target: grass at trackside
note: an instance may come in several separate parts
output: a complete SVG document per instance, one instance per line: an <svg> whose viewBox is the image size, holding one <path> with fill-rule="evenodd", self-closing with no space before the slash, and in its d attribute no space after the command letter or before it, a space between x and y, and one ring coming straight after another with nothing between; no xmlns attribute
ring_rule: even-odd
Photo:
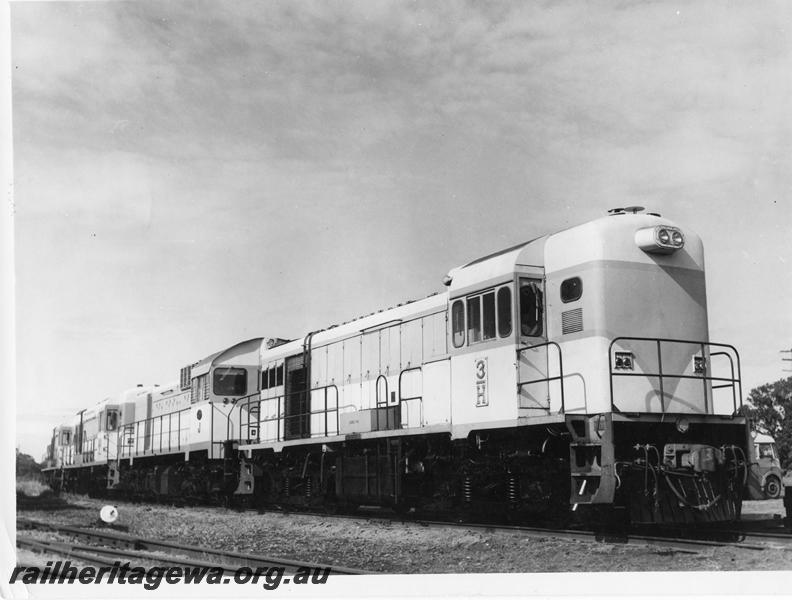
<svg viewBox="0 0 792 600"><path fill-rule="evenodd" d="M52 494L52 490L49 486L37 479L33 478L21 478L16 480L16 490L17 494L22 494L29 497L37 497L47 493Z"/></svg>

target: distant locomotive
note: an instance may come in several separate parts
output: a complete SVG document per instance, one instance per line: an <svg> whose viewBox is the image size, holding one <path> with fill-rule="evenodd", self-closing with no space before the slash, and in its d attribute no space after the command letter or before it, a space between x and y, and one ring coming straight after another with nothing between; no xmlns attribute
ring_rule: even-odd
<svg viewBox="0 0 792 600"><path fill-rule="evenodd" d="M698 235L659 216L636 207L612 210L608 216L509 248L455 268L445 278L446 291L291 340L260 338L244 341L182 369L180 381L168 386L139 387L104 401L54 430L46 471L53 485L69 490L188 500L229 499L256 505L344 506L370 504L461 513L505 513L519 518L560 506L567 512L590 506L616 510L636 524L719 521L737 519L748 474L749 427L741 415L740 358L732 346L708 342L703 249Z"/></svg>

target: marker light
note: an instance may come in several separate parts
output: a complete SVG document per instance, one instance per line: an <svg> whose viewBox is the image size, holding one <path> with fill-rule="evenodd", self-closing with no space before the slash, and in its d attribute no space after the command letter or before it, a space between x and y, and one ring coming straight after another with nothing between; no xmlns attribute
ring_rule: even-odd
<svg viewBox="0 0 792 600"><path fill-rule="evenodd" d="M635 236L635 243L644 251L650 253L665 254L669 254L684 247L684 236L680 230L674 227L668 226L656 226L637 230Z"/></svg>
<svg viewBox="0 0 792 600"><path fill-rule="evenodd" d="M614 365L616 370L633 370L633 356L632 352L616 352L615 355Z"/></svg>
<svg viewBox="0 0 792 600"><path fill-rule="evenodd" d="M690 424L689 420L685 417L679 417L676 421L675 425L678 432L684 434L689 430Z"/></svg>
<svg viewBox="0 0 792 600"><path fill-rule="evenodd" d="M694 374L700 375L704 375L706 372L706 364L705 357L699 356L694 356Z"/></svg>

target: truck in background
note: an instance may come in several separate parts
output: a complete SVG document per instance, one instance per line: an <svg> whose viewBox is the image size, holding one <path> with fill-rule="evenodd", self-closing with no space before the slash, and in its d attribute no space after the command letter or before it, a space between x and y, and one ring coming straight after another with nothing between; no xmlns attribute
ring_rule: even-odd
<svg viewBox="0 0 792 600"><path fill-rule="evenodd" d="M754 435L753 444L749 446L749 450L752 454L749 461L751 466L748 476L745 499L753 500L776 499L782 497L783 487L783 474L774 437L758 432Z"/></svg>

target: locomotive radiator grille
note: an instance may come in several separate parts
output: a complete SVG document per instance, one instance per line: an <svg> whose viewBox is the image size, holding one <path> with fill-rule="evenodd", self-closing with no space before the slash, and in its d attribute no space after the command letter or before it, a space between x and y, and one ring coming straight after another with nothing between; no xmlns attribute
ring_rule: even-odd
<svg viewBox="0 0 792 600"><path fill-rule="evenodd" d="M562 312L562 334L567 334L579 332L583 330L582 307Z"/></svg>

